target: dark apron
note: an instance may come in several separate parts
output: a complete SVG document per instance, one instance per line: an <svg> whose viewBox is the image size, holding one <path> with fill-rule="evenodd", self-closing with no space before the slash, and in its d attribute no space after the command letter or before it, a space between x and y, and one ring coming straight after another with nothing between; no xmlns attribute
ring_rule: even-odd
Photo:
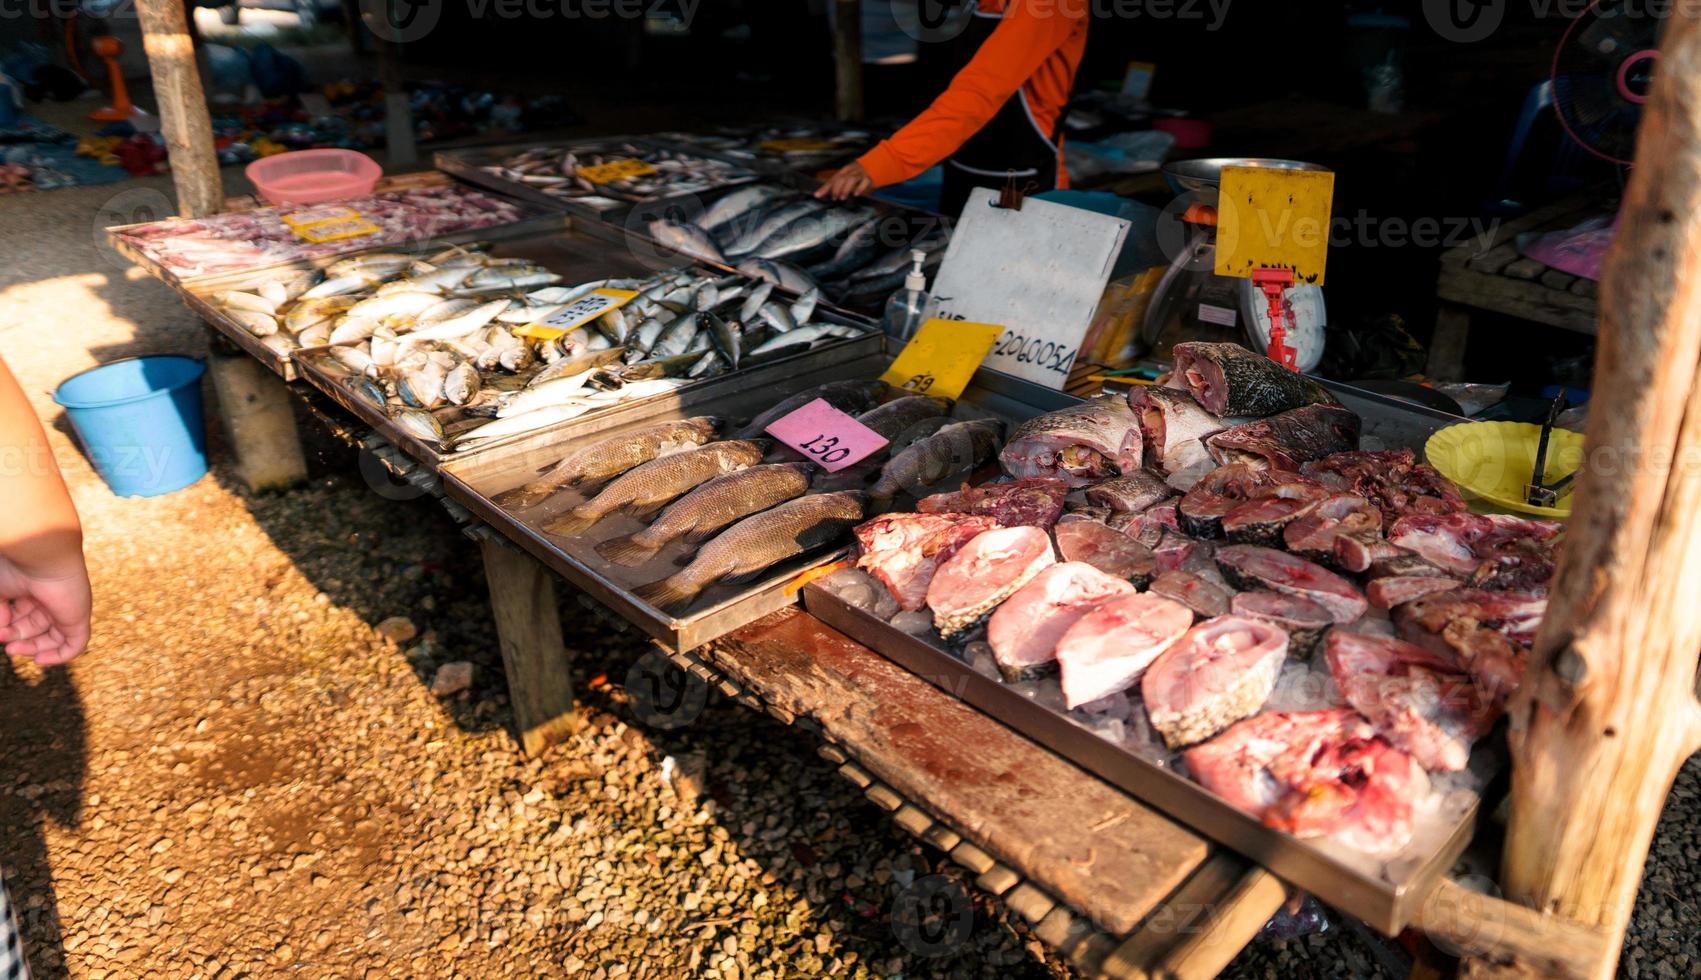
<svg viewBox="0 0 1701 980"><path fill-rule="evenodd" d="M960 215L971 189L978 187L1001 189L1013 178L1017 189L1029 194L1055 188L1059 161L1054 132L1049 140L1037 127L1029 113L1020 87L983 128L968 139L943 165L942 213L953 218ZM964 68L1001 22L1001 15L985 15L975 6L966 29L951 42L955 72Z"/></svg>

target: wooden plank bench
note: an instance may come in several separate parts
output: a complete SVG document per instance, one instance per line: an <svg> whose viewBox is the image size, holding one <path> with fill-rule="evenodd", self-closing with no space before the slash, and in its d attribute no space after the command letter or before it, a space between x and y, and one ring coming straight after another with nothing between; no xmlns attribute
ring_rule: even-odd
<svg viewBox="0 0 1701 980"><path fill-rule="evenodd" d="M1605 209L1603 195L1584 195L1564 200L1498 226L1485 249L1473 242L1450 249L1441 257L1437 291L1440 303L1425 373L1438 380L1460 380L1473 310L1499 313L1586 335L1595 335L1597 283L1547 266L1519 253L1515 239L1524 233L1541 233L1568 228Z"/></svg>

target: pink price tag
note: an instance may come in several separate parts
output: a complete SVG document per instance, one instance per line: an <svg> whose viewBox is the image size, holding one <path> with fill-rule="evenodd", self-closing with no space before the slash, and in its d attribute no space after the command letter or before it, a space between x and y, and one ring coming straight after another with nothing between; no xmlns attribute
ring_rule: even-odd
<svg viewBox="0 0 1701 980"><path fill-rule="evenodd" d="M830 472L836 472L863 459L887 445L888 440L822 399L816 399L770 424L765 431Z"/></svg>

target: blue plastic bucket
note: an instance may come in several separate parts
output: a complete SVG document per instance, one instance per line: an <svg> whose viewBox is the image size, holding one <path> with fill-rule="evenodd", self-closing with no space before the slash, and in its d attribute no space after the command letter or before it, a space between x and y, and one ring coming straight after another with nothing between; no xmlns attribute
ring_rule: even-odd
<svg viewBox="0 0 1701 980"><path fill-rule="evenodd" d="M65 409L93 465L114 493L121 496L154 496L178 490L195 482L208 471L200 380L205 371L204 361L180 356L151 356L119 360L79 373L61 383L52 398Z"/></svg>

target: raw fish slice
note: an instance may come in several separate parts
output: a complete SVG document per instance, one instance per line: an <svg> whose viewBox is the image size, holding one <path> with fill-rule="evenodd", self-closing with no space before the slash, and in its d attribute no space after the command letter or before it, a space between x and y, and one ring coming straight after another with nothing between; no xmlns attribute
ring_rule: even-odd
<svg viewBox="0 0 1701 980"><path fill-rule="evenodd" d="M1468 764L1471 743L1489 730L1499 712L1481 693L1455 657L1441 657L1426 649L1398 639L1332 629L1325 644L1329 670L1346 701L1366 716L1386 738L1431 771L1460 771Z"/></svg>
<svg viewBox="0 0 1701 980"><path fill-rule="evenodd" d="M977 535L1000 526L989 517L964 515L891 514L876 518L857 527L854 532L862 552L857 565L877 577L889 590L905 611L916 611L926 603L927 590L939 566Z"/></svg>
<svg viewBox="0 0 1701 980"><path fill-rule="evenodd" d="M1251 498L1254 491L1294 478L1294 474L1281 474L1267 469L1236 463L1217 468L1198 481L1177 503L1176 514L1180 530L1192 537L1203 538L1219 538L1223 536L1222 519L1241 503Z"/></svg>
<svg viewBox="0 0 1701 980"><path fill-rule="evenodd" d="M1124 399L1102 397L1029 419L1018 427L999 456L1005 472L1013 477L1048 477L1062 479L1072 487L1081 487L1112 476L1133 472L1140 467L1141 453L1138 421Z"/></svg>
<svg viewBox="0 0 1701 980"><path fill-rule="evenodd" d="M1538 594L1460 589L1427 595L1397 608L1394 619L1403 638L1443 656L1456 656L1493 701L1500 705L1522 683L1528 644L1532 642L1546 609L1546 598Z"/></svg>
<svg viewBox="0 0 1701 980"><path fill-rule="evenodd" d="M1428 776L1415 760L1386 741L1367 720L1348 707L1311 712L1266 712L1237 723L1215 738L1185 751L1184 758L1195 779L1231 804L1259 818L1265 824L1303 839L1331 835L1349 846L1374 853L1398 850L1410 840L1415 804L1429 792Z"/></svg>
<svg viewBox="0 0 1701 980"><path fill-rule="evenodd" d="M1230 611L1230 601L1233 594L1230 590L1195 573L1178 568L1165 571L1152 580L1148 590L1153 594L1169 598L1186 606L1202 618L1208 618L1225 615Z"/></svg>
<svg viewBox="0 0 1701 980"><path fill-rule="evenodd" d="M1224 420L1205 410L1185 389L1136 386L1129 394L1130 407L1139 416L1143 437L1146 462L1165 475L1170 486L1186 492L1202 476L1216 465L1204 445L1203 438L1224 428Z"/></svg>
<svg viewBox="0 0 1701 980"><path fill-rule="evenodd" d="M1053 531L1059 552L1065 562L1088 564L1107 575L1132 582L1136 586L1145 587L1155 572L1157 561L1150 550L1126 534L1097 521L1077 520L1058 524Z"/></svg>
<svg viewBox="0 0 1701 980"><path fill-rule="evenodd" d="M1142 679L1143 699L1152 725L1172 749L1205 740L1233 723L1258 711L1272 692L1290 644L1286 632L1269 623L1224 614L1197 625L1155 660Z"/></svg>
<svg viewBox="0 0 1701 980"><path fill-rule="evenodd" d="M1106 507L1116 513L1139 513L1176 495L1176 491L1161 479L1145 469L1139 469L1119 477L1107 480L1087 488L1084 495L1090 504Z"/></svg>
<svg viewBox="0 0 1701 980"><path fill-rule="evenodd" d="M1388 576L1370 581L1365 588L1367 598L1373 606L1384 609L1390 609L1435 593L1455 590L1465 585L1460 580L1442 576L1412 575L1408 576Z"/></svg>
<svg viewBox="0 0 1701 980"><path fill-rule="evenodd" d="M1234 615L1270 622L1285 631L1289 638L1289 650L1296 656L1309 657L1333 621L1327 609L1306 598L1265 590L1235 593L1230 602L1230 611Z"/></svg>
<svg viewBox="0 0 1701 980"><path fill-rule="evenodd" d="M1232 543L1256 544L1274 547L1281 544L1284 529L1290 523L1311 513L1328 497L1328 490L1307 480L1297 479L1254 490L1249 500L1237 506L1222 517L1221 524L1225 537Z"/></svg>
<svg viewBox="0 0 1701 980"><path fill-rule="evenodd" d="M927 605L933 610L936 629L946 639L969 629L1001 603L1056 560L1049 534L1033 526L987 530L971 540L938 568L927 589Z"/></svg>
<svg viewBox="0 0 1701 980"><path fill-rule="evenodd" d="M1358 448L1361 418L1349 409L1336 405L1308 405L1230 428L1209 437L1204 441L1211 456L1220 463L1245 462L1280 470L1297 471L1302 463Z"/></svg>
<svg viewBox="0 0 1701 980"><path fill-rule="evenodd" d="M1229 582L1242 589L1266 588L1312 600L1328 610L1337 623L1349 623L1363 616L1369 607L1366 599L1349 581L1316 564L1274 549L1248 545L1230 545L1216 549L1215 560Z"/></svg>
<svg viewBox="0 0 1701 980"><path fill-rule="evenodd" d="M1332 404L1337 400L1317 382L1236 344L1225 343L1189 342L1174 345L1175 365L1171 385L1187 389L1205 410L1219 416L1226 415L1264 417L1310 404Z"/></svg>
<svg viewBox="0 0 1701 980"><path fill-rule="evenodd" d="M917 510L923 513L960 513L990 516L1005 527L1025 525L1050 528L1061 515L1069 487L1061 479L1031 478L974 487L965 486L959 491L931 495L918 501Z"/></svg>
<svg viewBox="0 0 1701 980"><path fill-rule="evenodd" d="M1060 638L1079 618L1102 602L1136 593L1135 587L1125 580L1105 574L1089 564L1067 561L1047 567L1009 598L991 615L986 635L1003 678L1012 683L1039 678L1056 670L1054 652Z"/></svg>
<svg viewBox="0 0 1701 980"><path fill-rule="evenodd" d="M1191 627L1193 614L1179 603L1154 595L1141 593L1102 603L1075 622L1058 642L1055 651L1061 674L1061 685L1067 707L1073 709L1120 692L1135 684L1150 664Z"/></svg>
<svg viewBox="0 0 1701 980"><path fill-rule="evenodd" d="M1466 505L1455 486L1432 467L1417 462L1414 453L1408 449L1382 451L1358 451L1338 453L1302 466L1301 472L1335 488L1356 493L1372 501L1380 510L1384 523L1391 524L1400 517L1409 514L1441 514L1465 511Z"/></svg>

